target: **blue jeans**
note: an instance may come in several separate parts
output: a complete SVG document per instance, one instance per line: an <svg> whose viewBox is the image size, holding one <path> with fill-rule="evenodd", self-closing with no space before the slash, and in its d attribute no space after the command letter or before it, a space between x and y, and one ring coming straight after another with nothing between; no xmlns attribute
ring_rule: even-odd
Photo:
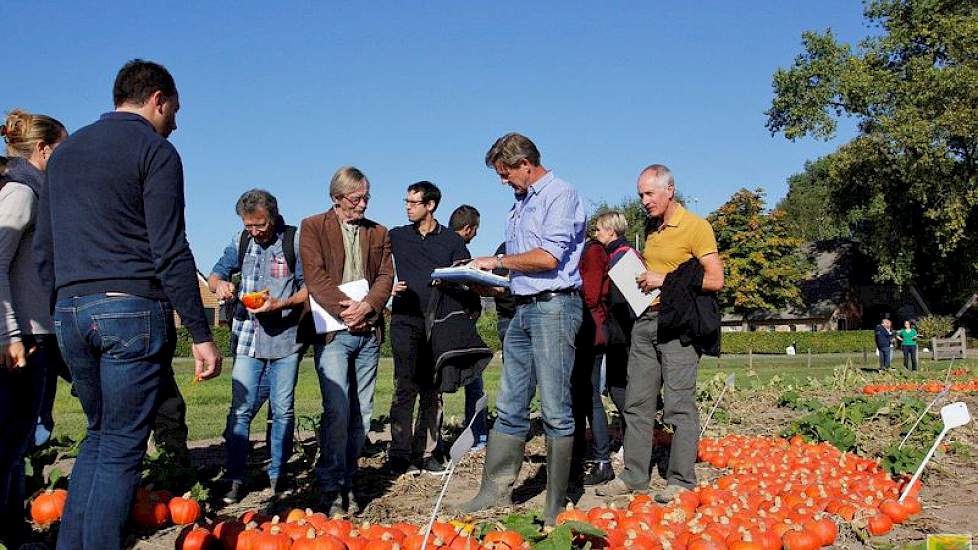
<svg viewBox="0 0 978 550"><path fill-rule="evenodd" d="M23 338L24 347L29 350L36 345L38 349L27 357L27 365L10 371L0 366L0 541L10 548L18 548L29 530L25 520L23 504L25 499L24 456L33 441L35 421L40 410L47 377L56 377L54 361L58 358L54 336L36 338L28 336Z"/></svg>
<svg viewBox="0 0 978 550"><path fill-rule="evenodd" d="M331 491L351 486L358 459L370 425L380 352L379 343L373 332L353 334L341 330L329 344L314 346L314 359L322 395L323 413L320 425L320 454L315 473L323 491Z"/></svg>
<svg viewBox="0 0 978 550"><path fill-rule="evenodd" d="M575 357L575 338L581 324L583 309L580 296L566 294L554 296L551 300L519 305L507 331L504 346L504 363L499 393L496 402L497 419L494 429L510 436L525 437L529 431L530 404L538 383L545 432L548 437L564 437L573 435L575 425L572 410L570 383Z"/></svg>
<svg viewBox="0 0 978 550"><path fill-rule="evenodd" d="M885 369L891 366L892 351L892 347L885 348L879 349L879 361L880 369Z"/></svg>
<svg viewBox="0 0 978 550"><path fill-rule="evenodd" d="M140 466L158 405L158 391L164 371L172 361L176 338L172 307L166 302L133 296L97 294L58 300L54 316L55 328L63 357L71 372L75 389L88 421L87 431L71 473L68 498L59 533L57 548L61 550L94 549L109 550L122 548L135 489L140 478Z"/></svg>
<svg viewBox="0 0 978 550"><path fill-rule="evenodd" d="M252 419L262 403L261 387L267 383L269 404L273 418L269 444L271 461L268 467L268 475L270 479L278 478L290 456L293 445L294 419L294 394L298 371L299 353L294 353L286 357L277 359L260 359L239 355L235 359L232 375L232 401L227 420L225 435L227 446L227 479L234 481L245 481L247 455L250 449L250 427Z"/></svg>

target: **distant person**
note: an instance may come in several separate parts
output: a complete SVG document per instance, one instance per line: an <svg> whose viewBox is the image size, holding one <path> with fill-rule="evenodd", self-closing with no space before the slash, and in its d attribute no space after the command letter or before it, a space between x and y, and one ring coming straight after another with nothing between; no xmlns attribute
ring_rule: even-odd
<svg viewBox="0 0 978 550"><path fill-rule="evenodd" d="M431 274L434 269L448 267L461 260L469 259L470 255L461 237L438 222L434 216L441 199L441 193L437 186L427 181L420 181L407 186L404 202L408 223L390 230L390 240L398 281L394 287L390 333L394 362L394 393L391 404L391 439L388 466L393 473L416 473L418 468L424 472L439 474L446 470L439 453L443 413L441 392L434 382L434 359L426 328L426 314L431 295ZM414 414L416 400L418 405L416 422Z"/></svg>
<svg viewBox="0 0 978 550"><path fill-rule="evenodd" d="M293 447L294 421L294 395L302 346L297 341L298 324L308 293L303 284L301 259L298 254L299 238L297 228L286 224L279 212L276 198L265 190L253 189L244 193L237 201L235 211L242 221L245 230L235 233L208 278L208 287L220 300L237 301L231 328L231 351L234 357L230 406L225 433L227 458L225 476L230 483L224 502L230 504L239 502L244 495L251 422L262 401L261 390L262 381L267 381L269 406L272 411L272 424L268 444L271 458L267 472L274 499L279 497L286 485L286 466ZM264 303L253 309L241 299L244 294L264 292ZM241 274L240 288L236 288L231 279L234 274Z"/></svg>
<svg viewBox="0 0 978 550"><path fill-rule="evenodd" d="M320 454L315 470L320 490L318 510L331 516L339 512L358 514L359 504L353 481L358 459L370 427L384 321L384 311L393 287L393 265L387 228L365 217L370 198L370 184L363 172L351 165L337 170L330 181L329 192L332 208L304 219L300 231L300 255L303 261L304 282L311 298L332 316L344 323L346 329L306 336L314 345L314 356L322 397L323 414L320 429ZM338 288L341 284L363 280L369 291L361 300L353 299Z"/></svg>
<svg viewBox="0 0 978 550"><path fill-rule="evenodd" d="M476 208L468 205L460 205L451 215L449 225L463 240L467 247L477 235L480 224L480 213ZM472 419L477 401L484 393L484 380L481 372L478 377L471 383L465 386L465 416L464 425L468 425ZM472 430L474 438L473 450L478 450L484 448L488 438L487 414L484 408L476 416L472 426Z"/></svg>
<svg viewBox="0 0 978 550"><path fill-rule="evenodd" d="M893 334L892 329L892 323L890 319L884 318L881 322L875 329L875 343L878 351L879 361L879 366L881 370L890 368L892 357Z"/></svg>
<svg viewBox="0 0 978 550"><path fill-rule="evenodd" d="M50 311L47 291L38 280L31 245L37 221L39 196L46 185L44 171L53 152L67 137L67 132L60 122L48 116L15 109L8 114L0 129L5 146L4 156L0 156L0 311L0 464L0 543L9 548L20 548L31 532L24 515L24 456L33 441L36 420L40 413L47 381L56 382L61 361Z"/></svg>
<svg viewBox="0 0 978 550"><path fill-rule="evenodd" d="M644 256L646 271L638 276L637 285L647 294L657 289L661 291L639 317L632 328L625 405L624 471L613 481L597 489L599 495L612 496L648 490L657 404L661 389L663 404L662 422L674 428L666 475L666 487L653 496L657 502L665 504L696 485L695 467L700 429L696 401L696 380L701 353L718 354L720 321L714 293L723 287L724 275L713 230L709 222L682 207L676 199L676 187L673 173L664 165L652 164L639 173L637 191L647 215L657 224L646 238ZM702 327L712 327L701 334Z"/></svg>
<svg viewBox="0 0 978 550"><path fill-rule="evenodd" d="M898 336L900 340L903 354L903 365L906 370L908 367L911 371L916 372L918 368L917 359L917 345L918 333L911 320L905 320L903 329L898 332Z"/></svg>
<svg viewBox="0 0 978 550"><path fill-rule="evenodd" d="M506 254L473 259L470 266L486 270L505 268L511 270L510 290L517 306L506 335L502 378L496 402L497 419L490 433L480 491L477 496L460 507L468 513L511 503L511 492L523 462L526 439L530 429L530 408L535 388L539 389L546 444L547 491L543 515L546 524L553 524L566 499L572 456L574 421L571 405L570 379L574 361L574 339L582 320L581 280L578 268L585 239L586 223L584 210L577 190L542 166L539 150L531 140L517 133L510 133L498 139L486 154L485 164L494 169L502 182L515 192L515 202L506 221Z"/></svg>
<svg viewBox="0 0 978 550"><path fill-rule="evenodd" d="M61 327L58 342L73 376L73 384L88 420L88 428L70 477L69 493L58 536L58 549L119 549L122 545L149 433L175 349L174 308L191 335L197 380L219 375L223 358L213 340L201 299L194 259L185 234L183 172L180 157L167 138L176 127L175 118L181 103L173 78L162 65L135 59L118 71L113 90L115 111L103 115L100 120L77 131L56 150L48 165L48 186L42 191L34 246L42 282L56 294L55 325Z"/></svg>

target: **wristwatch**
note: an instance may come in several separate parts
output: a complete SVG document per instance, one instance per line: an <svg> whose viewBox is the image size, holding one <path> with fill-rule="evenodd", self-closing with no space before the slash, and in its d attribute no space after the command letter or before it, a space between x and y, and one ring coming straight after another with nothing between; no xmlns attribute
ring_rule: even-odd
<svg viewBox="0 0 978 550"><path fill-rule="evenodd" d="M497 254L496 257L496 268L499 269L505 269L502 262L504 255L505 254Z"/></svg>

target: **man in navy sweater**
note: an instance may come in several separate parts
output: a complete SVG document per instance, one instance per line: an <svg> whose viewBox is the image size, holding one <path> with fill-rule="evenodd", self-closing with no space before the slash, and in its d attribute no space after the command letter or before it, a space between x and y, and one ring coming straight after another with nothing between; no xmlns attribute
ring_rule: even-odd
<svg viewBox="0 0 978 550"><path fill-rule="evenodd" d="M165 138L174 130L179 98L172 76L162 65L135 59L119 70L113 92L116 110L70 136L48 163L48 184L40 198L34 247L41 279L55 298L54 327L88 421L88 430L71 474L68 499L58 539L58 549L121 549L146 444L158 406L159 392L175 350L174 308L192 336L197 380L219 375L222 358L213 341L199 294L196 269L185 233L182 162L174 147Z"/></svg>

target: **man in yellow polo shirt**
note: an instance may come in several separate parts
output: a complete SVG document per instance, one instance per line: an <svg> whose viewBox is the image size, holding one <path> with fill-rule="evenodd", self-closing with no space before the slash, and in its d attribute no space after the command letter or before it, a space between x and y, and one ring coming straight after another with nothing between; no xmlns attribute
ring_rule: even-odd
<svg viewBox="0 0 978 550"><path fill-rule="evenodd" d="M653 430L658 396L661 388L664 402L663 422L674 427L665 489L654 496L658 502L667 503L683 490L694 488L696 481L694 467L700 430L695 397L699 353L692 344L685 345L676 337L663 342L658 339L659 304L656 299L636 322L632 330L624 415L626 425L624 445L625 468L618 478L598 488L598 494L608 496L647 491L650 479L650 465L653 446ZM638 193L647 214L658 226L647 235L644 255L647 271L638 277L637 283L646 293L662 287L667 275L692 258L697 258L703 269L702 291L711 292L720 290L723 285L723 272L713 231L708 222L682 207L675 199L675 181L667 166L654 164L640 172L637 185Z"/></svg>

